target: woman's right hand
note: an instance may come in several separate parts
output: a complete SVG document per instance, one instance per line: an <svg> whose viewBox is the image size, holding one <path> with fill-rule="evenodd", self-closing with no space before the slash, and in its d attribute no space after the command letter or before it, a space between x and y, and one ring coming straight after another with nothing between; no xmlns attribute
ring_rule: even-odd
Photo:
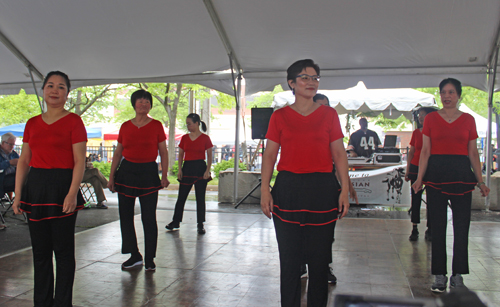
<svg viewBox="0 0 500 307"><path fill-rule="evenodd" d="M261 205L261 209L264 214L271 220L273 208L273 199L271 194L270 191L265 191L261 193L261 202L260 200Z"/></svg>
<svg viewBox="0 0 500 307"><path fill-rule="evenodd" d="M110 177L109 181L108 179L108 183L107 185L108 189L112 192L115 192L114 185L114 179Z"/></svg>
<svg viewBox="0 0 500 307"><path fill-rule="evenodd" d="M14 202L12 206L14 213L14 214L18 215L23 213L20 210L20 202L19 198L16 197L14 200Z"/></svg>
<svg viewBox="0 0 500 307"><path fill-rule="evenodd" d="M421 179L418 179L413 183L412 187L415 193L418 193L421 189L422 191L422 181Z"/></svg>
<svg viewBox="0 0 500 307"><path fill-rule="evenodd" d="M182 169L179 169L177 177L179 182L180 181L181 181L183 176Z"/></svg>
<svg viewBox="0 0 500 307"><path fill-rule="evenodd" d="M410 170L406 169L404 180L407 182L410 180L409 177L409 171Z"/></svg>

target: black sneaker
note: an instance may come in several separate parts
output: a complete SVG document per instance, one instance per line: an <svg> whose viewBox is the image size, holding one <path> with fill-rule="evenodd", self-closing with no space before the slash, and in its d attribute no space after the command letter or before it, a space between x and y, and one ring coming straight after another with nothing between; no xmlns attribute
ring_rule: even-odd
<svg viewBox="0 0 500 307"><path fill-rule="evenodd" d="M143 262L143 259L141 255L139 254L137 255L133 255L126 261L122 264L122 269L131 269L135 267L142 266Z"/></svg>
<svg viewBox="0 0 500 307"><path fill-rule="evenodd" d="M425 240L430 241L432 241L432 236L430 228L429 230L428 228L425 232Z"/></svg>
<svg viewBox="0 0 500 307"><path fill-rule="evenodd" d="M197 230L199 235L200 234L204 234L206 233L206 229L205 231L203 223L198 223Z"/></svg>
<svg viewBox="0 0 500 307"><path fill-rule="evenodd" d="M178 229L180 227L180 223L178 222L176 222L172 221L172 222L166 225L165 227L167 230L171 230Z"/></svg>
<svg viewBox="0 0 500 307"><path fill-rule="evenodd" d="M409 238L410 241L417 241L419 236L419 233L417 228L413 228L412 232Z"/></svg>
<svg viewBox="0 0 500 307"><path fill-rule="evenodd" d="M464 285L463 278L461 275L462 274L455 274L450 277L450 288L456 288L466 289L468 288Z"/></svg>
<svg viewBox="0 0 500 307"><path fill-rule="evenodd" d="M301 278L306 278L308 277L307 273L307 269L306 264L302 264L301 267Z"/></svg>
<svg viewBox="0 0 500 307"><path fill-rule="evenodd" d="M431 287L431 291L435 293L442 293L446 291L447 283L448 278L444 275L435 275L435 281L432 285Z"/></svg>
<svg viewBox="0 0 500 307"><path fill-rule="evenodd" d="M145 265L145 271L148 272L154 272L156 270L156 266L153 260L146 260Z"/></svg>
<svg viewBox="0 0 500 307"><path fill-rule="evenodd" d="M95 205L97 206L94 206L98 209L108 209L108 206L104 204L101 202Z"/></svg>
<svg viewBox="0 0 500 307"><path fill-rule="evenodd" d="M336 284L337 283L337 279L335 275L333 274L333 270L330 266L329 268L328 275L328 283L332 284Z"/></svg>

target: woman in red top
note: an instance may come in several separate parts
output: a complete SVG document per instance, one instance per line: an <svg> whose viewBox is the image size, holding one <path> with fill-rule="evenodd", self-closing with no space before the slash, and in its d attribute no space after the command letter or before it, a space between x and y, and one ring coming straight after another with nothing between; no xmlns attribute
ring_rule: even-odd
<svg viewBox="0 0 500 307"><path fill-rule="evenodd" d="M297 61L287 69L288 84L295 96L295 103L275 111L271 117L267 134L267 147L264 153L262 170L261 203L262 212L269 218L273 217L280 256L281 286L281 306L300 306L301 296L301 263L308 263L309 279L307 296L308 306L326 306L328 299L328 267L335 222L338 218L346 215L349 207L348 192L349 183L347 159L343 143L343 136L336 110L313 102L319 83L320 69L311 59ZM268 189L280 146L281 156L277 169L279 173L272 191ZM334 162L342 187L341 192L333 171Z"/></svg>
<svg viewBox="0 0 500 307"><path fill-rule="evenodd" d="M447 284L447 268L446 235L448 200L451 204L451 209L453 213L453 222L454 236L452 274L450 278L450 287L465 288L461 274L469 274L468 259L468 241L471 213L472 192L476 183L481 192L482 196L487 196L490 190L482 180L482 176L476 142L477 134L474 117L457 109L462 90L460 81L450 78L442 81L439 86L443 108L426 116L423 129L423 143L419 163L418 178L412 186L416 193L422 189L422 184L426 184L427 203L432 232L432 261L431 270L436 279L430 290L434 292L445 292Z"/></svg>
<svg viewBox="0 0 500 307"><path fill-rule="evenodd" d="M79 189L84 173L87 136L83 122L79 116L64 109L70 88L70 82L67 75L59 71L52 71L45 77L42 89L47 112L29 119L24 130L22 153L17 165L15 194L17 195L13 204L14 212L19 215L23 210L27 215L32 245L34 268L34 306L72 306L72 294L75 270L74 231L77 211L83 208L84 200ZM53 253L56 259L56 283L54 291Z"/></svg>
<svg viewBox="0 0 500 307"><path fill-rule="evenodd" d="M416 111L418 114L416 121L417 125L417 129L414 130L410 142L410 149L407 158L407 164L405 180L407 181L411 180L412 185L417 178L418 172L418 165L420 157L420 153L422 146L422 132L424 120L426 115L437 110L437 109L430 107L422 107ZM416 193L411 188L411 209L410 207L411 221L413 224L412 232L409 238L412 241L416 241L419 236L418 228L417 227L420 222L420 210L423 190ZM425 233L425 239L431 241L431 233L430 222L428 218L428 209L427 211L427 229Z"/></svg>
<svg viewBox="0 0 500 307"><path fill-rule="evenodd" d="M206 234L204 227L206 206L205 201L205 196L207 184L211 179L210 173L212 158L212 144L209 136L200 131L200 123L204 132L207 130L206 125L200 118L198 114L192 113L187 116L186 121L187 128L190 133L183 136L179 145L178 165L179 165L178 179L180 183L179 188L178 197L172 222L165 226L166 229L171 230L179 228L182 221L184 207L189 193L193 185L195 186L195 192L197 208L197 228L199 234ZM206 152L207 162L205 162L205 154Z"/></svg>
<svg viewBox="0 0 500 307"><path fill-rule="evenodd" d="M166 175L168 167L168 154L166 146L166 138L162 123L147 116L152 106L152 95L143 89L133 92L131 102L136 114L134 118L122 124L119 132L118 143L113 157L108 185L109 189L118 193L121 232L122 236L122 254L131 253L131 257L121 265L123 269L130 269L143 264L143 258L138 249L137 240L134 224L134 211L135 201L138 196L141 206L141 216L145 238L145 265L146 271L155 271L156 267L154 261L156 253L158 230L156 218L156 212L158 197L158 190L168 186L169 182ZM161 159L161 166L164 171L161 181L158 174L158 167L156 163L158 151Z"/></svg>

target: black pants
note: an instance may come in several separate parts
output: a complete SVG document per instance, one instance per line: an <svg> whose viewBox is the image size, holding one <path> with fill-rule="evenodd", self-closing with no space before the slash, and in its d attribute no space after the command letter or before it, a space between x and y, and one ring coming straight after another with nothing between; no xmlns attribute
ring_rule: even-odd
<svg viewBox="0 0 500 307"><path fill-rule="evenodd" d="M205 199L207 184L207 180L199 180L194 183L195 189L196 202L197 216L197 223L201 223L205 222L206 204ZM174 215L172 220L175 222L182 222L184 207L188 196L193 184L182 184L182 182L179 186L178 197L175 207Z"/></svg>
<svg viewBox="0 0 500 307"><path fill-rule="evenodd" d="M427 199L432 231L432 263L431 270L433 275L447 275L446 231L447 225L447 216L448 200L450 201L452 210L454 239L453 250L452 274L469 274L468 257L468 239L471 215L471 207L472 193L467 193L464 195L447 195L442 193L438 190L427 186Z"/></svg>
<svg viewBox="0 0 500 307"><path fill-rule="evenodd" d="M411 192L411 222L415 224L419 224L420 222L420 211L421 207L423 190L418 191L416 194L412 188L410 188ZM428 205L427 208L426 212L427 218L427 228L430 228L429 214ZM411 180L411 184L415 183Z"/></svg>
<svg viewBox="0 0 500 307"><path fill-rule="evenodd" d="M56 218L33 222L28 219L28 222L32 245L34 268L34 306L46 307L51 306L56 307L63 307L72 306L72 295L75 272L75 245L74 232L77 213L63 218ZM56 262L56 275L55 294L54 291L54 285L53 254L55 254Z"/></svg>
<svg viewBox="0 0 500 307"><path fill-rule="evenodd" d="M152 260L156 255L158 231L156 216L156 212L158 197L158 192L152 192L154 193L139 197L141 209L141 217L145 239L145 260ZM136 197L128 197L118 193L119 207L120 223L122 239L122 254L139 252L134 222L134 210Z"/></svg>
<svg viewBox="0 0 500 307"><path fill-rule="evenodd" d="M300 307L301 295L301 274L300 267L304 260L308 265L308 271L309 277L307 295L307 307L322 307L327 305L328 297L328 264L331 257L331 248L334 226L335 222L322 226L300 226L296 224L288 223L282 221L275 216L273 216L280 257L280 281L281 305L285 307Z"/></svg>

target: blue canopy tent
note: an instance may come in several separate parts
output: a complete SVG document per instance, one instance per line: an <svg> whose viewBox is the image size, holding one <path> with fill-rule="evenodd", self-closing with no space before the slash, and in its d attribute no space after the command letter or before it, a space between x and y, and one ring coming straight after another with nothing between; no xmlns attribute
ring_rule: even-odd
<svg viewBox="0 0 500 307"><path fill-rule="evenodd" d="M16 136L17 137L22 137L24 132L25 126L26 124L24 123L20 123L22 124L16 124L0 128L0 135L2 135L8 132L10 132Z"/></svg>
<svg viewBox="0 0 500 307"><path fill-rule="evenodd" d="M20 124L16 124L0 128L0 135L2 135L8 132L10 132L14 134L14 135L18 137L22 137L24 132L25 127L26 123L22 123ZM87 135L88 138L102 138L102 131L101 127L93 128L86 127Z"/></svg>

